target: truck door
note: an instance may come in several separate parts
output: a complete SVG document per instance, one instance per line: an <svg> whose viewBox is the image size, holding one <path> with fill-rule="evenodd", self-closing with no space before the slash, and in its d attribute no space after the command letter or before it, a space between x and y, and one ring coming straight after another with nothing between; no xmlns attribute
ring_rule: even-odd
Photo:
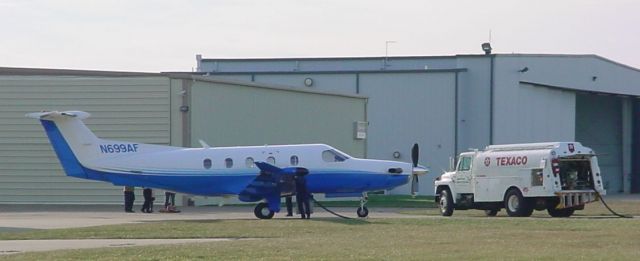
<svg viewBox="0 0 640 261"><path fill-rule="evenodd" d="M456 173L454 180L456 184L457 193L472 193L471 186L471 180L472 176L471 174L472 156L461 156L458 163Z"/></svg>

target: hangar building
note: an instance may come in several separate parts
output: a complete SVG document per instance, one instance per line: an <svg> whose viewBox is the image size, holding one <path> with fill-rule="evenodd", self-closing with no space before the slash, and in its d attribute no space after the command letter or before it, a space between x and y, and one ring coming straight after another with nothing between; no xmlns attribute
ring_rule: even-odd
<svg viewBox="0 0 640 261"><path fill-rule="evenodd" d="M321 90L350 95L363 95L368 97L367 109L368 133L366 141L366 155L370 158L410 161L410 147L415 141L421 145L420 163L431 168L432 174L421 180L420 189L422 194L432 194L432 180L449 167L449 158L470 148L482 148L490 144L554 141L578 141L594 149L598 155L606 189L611 193L640 192L640 103L640 70L594 55L487 54L477 55L393 57L253 59L211 59L196 55L198 72L204 76L269 84L286 85L308 90ZM408 185L393 192L407 193Z"/></svg>
<svg viewBox="0 0 640 261"><path fill-rule="evenodd" d="M206 78L188 73L144 73L12 68L0 68L0 204L15 203L87 203L122 204L122 188L106 183L73 178L65 176L40 123L24 117L26 113L44 110L82 110L93 114L85 123L101 138L157 144L200 148L200 139L214 146L314 143L341 144L340 149L352 155L362 157L365 152L365 141L354 138L354 123L366 121L366 97L352 94L336 94L320 90L285 87L281 85L252 83ZM139 194L136 202L140 202L143 197Z"/></svg>

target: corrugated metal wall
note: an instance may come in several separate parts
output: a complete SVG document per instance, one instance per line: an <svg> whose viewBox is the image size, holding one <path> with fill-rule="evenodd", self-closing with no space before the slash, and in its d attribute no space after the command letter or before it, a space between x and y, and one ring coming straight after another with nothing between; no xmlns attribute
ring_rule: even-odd
<svg viewBox="0 0 640 261"><path fill-rule="evenodd" d="M604 186L608 193L617 193L623 191L622 158L622 117L620 117L622 109L622 98L614 96L606 96L580 93L576 95L576 118L575 122L576 130L576 140L593 149L598 156L598 161L602 174Z"/></svg>
<svg viewBox="0 0 640 261"><path fill-rule="evenodd" d="M305 92L282 89L276 89L207 82L195 82L191 88L191 146L199 147L198 139L202 139L213 146L231 146L279 144L326 143L354 156L363 157L365 153L365 140L354 140L354 122L366 120L366 99L356 97Z"/></svg>
<svg viewBox="0 0 640 261"><path fill-rule="evenodd" d="M48 76L0 76L0 203L122 203L122 188L106 183L72 178L65 176L41 125L36 120L24 118L25 113L46 110L83 110L91 113L92 117L86 120L87 125L101 138L124 140L133 140L146 143L163 144L170 144L170 101L169 97L170 81L165 77L132 77Z"/></svg>
<svg viewBox="0 0 640 261"><path fill-rule="evenodd" d="M413 73L409 74L397 73L360 74L360 85L361 93L369 97L368 116L370 127L368 154L369 158L411 162L411 148L414 143L420 144L420 164L428 166L434 173L447 168L449 158L455 155L455 121L456 117L455 96L455 73ZM419 186L421 194L431 194L433 190L433 180L437 175L427 175L421 178ZM410 185L405 185L393 190L393 193L400 194L410 193ZM397 159L392 156L395 151L401 152L401 157Z"/></svg>
<svg viewBox="0 0 640 261"><path fill-rule="evenodd" d="M544 87L531 84L520 84L518 87L509 89L508 97L501 93L496 95L501 99L495 111L495 126L501 126L494 128L494 144L542 142L559 141L571 141L575 139L575 121L576 105L574 92Z"/></svg>

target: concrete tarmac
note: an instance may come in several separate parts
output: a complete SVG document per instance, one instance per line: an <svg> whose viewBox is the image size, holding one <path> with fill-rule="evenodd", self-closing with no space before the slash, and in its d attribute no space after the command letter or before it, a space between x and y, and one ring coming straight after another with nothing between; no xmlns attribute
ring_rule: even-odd
<svg viewBox="0 0 640 261"><path fill-rule="evenodd" d="M241 240L249 240L246 239L212 238L200 238L196 239L73 239L51 240L0 240L0 255L16 254L26 252L51 251L65 249L82 249L93 248L116 247L128 247L154 245L177 244L196 243Z"/></svg>
<svg viewBox="0 0 640 261"><path fill-rule="evenodd" d="M212 206L190 207L180 208L181 213L142 213L138 210L134 213L124 213L122 206L110 205L0 205L0 232L7 231L14 231L22 229L46 229L83 227L118 224L150 222L155 221L180 220L209 220L232 219L244 219L257 220L253 212L255 206L226 206L222 207ZM396 213L399 209L381 208L379 209L370 209L369 218L381 218L400 217L407 218L413 216ZM330 208L336 212L345 216L356 218L355 208ZM334 217L333 215L316 206L313 217ZM286 209L273 216L277 219L293 217L285 217Z"/></svg>
<svg viewBox="0 0 640 261"><path fill-rule="evenodd" d="M182 213L162 213L158 212L150 213L124 213L122 206L110 205L0 205L0 233L15 232L37 229L52 229L85 227L105 225L138 223L173 220L205 220L240 219L257 220L253 213L253 206L195 207L189 207L181 208ZM67 249L102 248L107 247L127 247L148 245L224 241L246 239L223 238L203 239L93 239L71 240L0 240L0 255L37 251L47 251ZM378 210L374 209L370 211L370 218L411 217L420 217L408 215L398 214L396 209L383 208ZM340 214L349 217L356 217L355 208L330 208ZM333 217L333 215L317 207L312 217ZM286 210L276 214L275 219L294 219L299 216L285 217Z"/></svg>

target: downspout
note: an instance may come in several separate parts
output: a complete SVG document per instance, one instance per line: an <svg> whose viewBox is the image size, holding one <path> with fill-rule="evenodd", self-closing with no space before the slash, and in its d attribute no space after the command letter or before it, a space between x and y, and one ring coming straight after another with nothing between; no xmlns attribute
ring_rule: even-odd
<svg viewBox="0 0 640 261"><path fill-rule="evenodd" d="M495 55L490 54L490 117L489 122L490 126L489 127L489 145L493 145L493 141L494 117L494 111L495 107L494 102L494 73L495 59Z"/></svg>

